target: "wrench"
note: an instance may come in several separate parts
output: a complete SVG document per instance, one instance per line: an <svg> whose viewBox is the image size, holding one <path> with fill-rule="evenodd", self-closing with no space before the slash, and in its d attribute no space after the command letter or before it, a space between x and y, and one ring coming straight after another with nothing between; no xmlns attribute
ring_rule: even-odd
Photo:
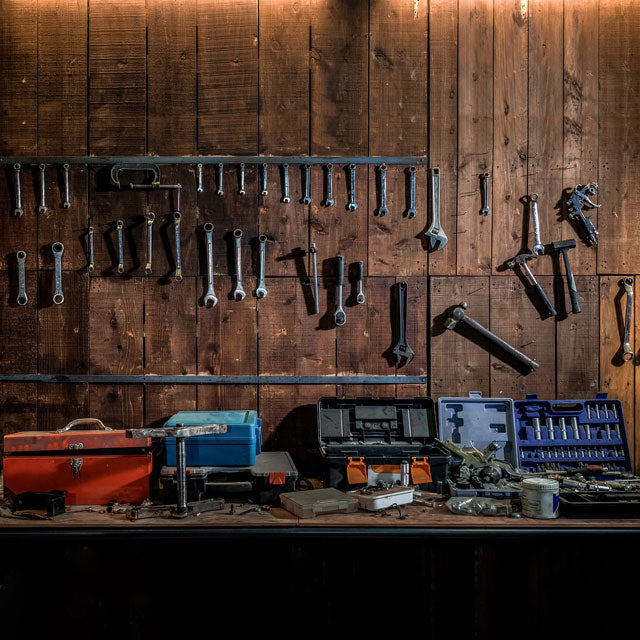
<svg viewBox="0 0 640 640"><path fill-rule="evenodd" d="M234 300L238 301L242 301L246 296L242 283L242 270L241 247L241 243L242 231L239 229L234 230L236 262L236 273L237 285L233 295Z"/></svg>
<svg viewBox="0 0 640 640"><path fill-rule="evenodd" d="M45 164L39 164L40 176L40 205L38 208L38 212L42 214L46 213L47 209L45 201Z"/></svg>
<svg viewBox="0 0 640 640"><path fill-rule="evenodd" d="M489 203L488 204L489 196L489 181L490 173L482 173L483 184L482 195L483 202L483 206L481 210L481 215L487 216L490 214Z"/></svg>
<svg viewBox="0 0 640 640"><path fill-rule="evenodd" d="M118 237L118 249L119 261L117 269L117 272L121 274L124 273L124 257L123 234L123 220L117 220L116 226Z"/></svg>
<svg viewBox="0 0 640 640"><path fill-rule="evenodd" d="M398 335L398 340L392 352L397 357L397 367L400 367L411 362L414 357L414 353L407 342L406 333L407 309L407 294L408 286L406 282L398 282L396 291L397 295L396 300L396 316ZM406 360L402 364L402 358Z"/></svg>
<svg viewBox="0 0 640 640"><path fill-rule="evenodd" d="M18 264L18 277L19 291L17 299L17 303L22 306L26 305L28 301L28 297L26 293L26 285L25 268L27 253L21 250L16 253Z"/></svg>
<svg viewBox="0 0 640 640"><path fill-rule="evenodd" d="M528 265L527 266L527 261L535 259L535 256L531 254L520 254L513 259L514 260L508 262L507 265L509 269L514 270L517 265L522 269L523 274L528 278L531 286L536 292L544 304L548 312L552 316L556 316L557 313L551 302L545 292L535 278Z"/></svg>
<svg viewBox="0 0 640 640"><path fill-rule="evenodd" d="M218 196L222 196L224 195L223 184L223 163L219 163L218 166L218 185L217 194Z"/></svg>
<svg viewBox="0 0 640 640"><path fill-rule="evenodd" d="M245 165L244 163L240 163L239 170L240 168L240 185L239 189L238 194L244 196L246 192L245 189Z"/></svg>
<svg viewBox="0 0 640 640"><path fill-rule="evenodd" d="M301 202L304 204L311 204L310 189L310 171L311 165L307 163L304 165L305 173L305 195Z"/></svg>
<svg viewBox="0 0 640 640"><path fill-rule="evenodd" d="M334 201L332 191L332 180L333 164L326 164L326 191L327 197L324 203L324 207L334 206Z"/></svg>
<svg viewBox="0 0 640 640"><path fill-rule="evenodd" d="M363 292L363 262L361 261L356 263L357 272L356 270L358 285L358 292L356 298L357 304L365 304L365 296Z"/></svg>
<svg viewBox="0 0 640 640"><path fill-rule="evenodd" d="M540 238L540 226L537 202L539 196L536 192L529 196L530 201L534 227L534 236L535 244L533 248L533 253L536 255L544 254L544 248Z"/></svg>
<svg viewBox="0 0 640 640"><path fill-rule="evenodd" d="M267 297L268 293L265 284L265 250L267 239L266 235L263 234L259 236L259 281L258 286L255 292L257 298L259 299Z"/></svg>
<svg viewBox="0 0 640 640"><path fill-rule="evenodd" d="M66 209L70 208L69 193L69 163L63 164L64 178L64 195L65 199L63 203L63 208Z"/></svg>
<svg viewBox="0 0 640 640"><path fill-rule="evenodd" d="M146 217L147 231L147 262L145 268L145 275L152 275L152 249L153 229L153 225L155 218L155 214L152 212L148 212Z"/></svg>
<svg viewBox="0 0 640 640"><path fill-rule="evenodd" d="M347 207L348 211L353 211L357 210L358 206L356 202L355 188L356 174L356 164L349 164L350 176L350 201Z"/></svg>
<svg viewBox="0 0 640 640"><path fill-rule="evenodd" d="M267 183L267 164L263 162L262 169L262 186L261 195L263 196L267 196L268 194Z"/></svg>
<svg viewBox="0 0 640 640"><path fill-rule="evenodd" d="M88 231L89 255L89 263L87 269L88 272L91 273L95 270L94 243L94 230L93 226L89 226Z"/></svg>
<svg viewBox="0 0 640 640"><path fill-rule="evenodd" d="M64 245L58 241L52 244L52 250L55 260L55 289L53 297L53 302L56 304L62 304L64 301L64 297L62 287L62 257L64 250Z"/></svg>
<svg viewBox="0 0 640 640"><path fill-rule="evenodd" d="M284 191L283 196L281 201L284 203L290 203L289 186L289 169L288 164L283 164L283 183Z"/></svg>
<svg viewBox="0 0 640 640"><path fill-rule="evenodd" d="M313 268L314 295L314 302L315 314L319 313L318 281L317 264L317 248L314 242L311 246L309 251L312 256Z"/></svg>
<svg viewBox="0 0 640 640"><path fill-rule="evenodd" d="M200 162L197 165L198 177L197 193L202 193L203 191L203 166Z"/></svg>
<svg viewBox="0 0 640 640"><path fill-rule="evenodd" d="M415 206L415 185L416 167L409 167L407 170L409 174L410 182L410 206L407 212L407 218L414 218L417 214Z"/></svg>
<svg viewBox="0 0 640 640"><path fill-rule="evenodd" d="M214 227L212 223L206 223L204 226L206 236L207 254L207 267L208 285L206 293L203 300L206 307L211 308L217 304L218 300L214 292L213 277L213 249L212 234Z"/></svg>
<svg viewBox="0 0 640 640"><path fill-rule="evenodd" d="M447 244L448 240L447 236L441 228L440 221L440 172L439 168L433 168L430 170L431 178L432 224L424 234L429 240L430 246L432 250L440 250Z"/></svg>
<svg viewBox="0 0 640 640"><path fill-rule="evenodd" d="M633 304L633 278L629 277L625 277L619 282L624 288L627 296L626 305L625 327L624 332L624 339L622 347L623 351L622 358L624 362L632 361L634 356L630 343L630 337L631 319Z"/></svg>
<svg viewBox="0 0 640 640"><path fill-rule="evenodd" d="M175 235L176 253L176 260L175 281L179 282L182 281L181 257L180 234L180 230L181 216L180 212L174 212L173 216L174 222Z"/></svg>
<svg viewBox="0 0 640 640"><path fill-rule="evenodd" d="M344 279L344 256L338 254L337 259L337 283L336 306L336 310L334 314L334 322L336 326L343 326L346 322L346 315L342 306L342 299Z"/></svg>
<svg viewBox="0 0 640 640"><path fill-rule="evenodd" d="M15 188L15 203L14 216L19 217L23 215L23 212L21 198L21 190L20 177L21 165L17 163L14 166Z"/></svg>
<svg viewBox="0 0 640 640"><path fill-rule="evenodd" d="M386 205L386 165L382 164L379 168L380 175L381 193L381 199L380 206L378 209L378 216L382 217L388 214L388 209Z"/></svg>

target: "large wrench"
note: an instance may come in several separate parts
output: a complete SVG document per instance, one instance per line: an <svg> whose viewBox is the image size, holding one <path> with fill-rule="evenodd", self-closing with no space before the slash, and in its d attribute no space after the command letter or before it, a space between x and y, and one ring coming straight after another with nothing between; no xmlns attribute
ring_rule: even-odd
<svg viewBox="0 0 640 640"><path fill-rule="evenodd" d="M19 217L23 215L23 212L21 198L21 190L20 177L21 165L17 163L14 165L15 187L15 203L14 216Z"/></svg>
<svg viewBox="0 0 640 640"><path fill-rule="evenodd" d="M212 235L214 227L212 223L206 223L204 226L206 236L207 254L207 265L208 285L206 293L203 300L206 307L210 308L215 306L218 301L214 291L213 276L213 246Z"/></svg>
<svg viewBox="0 0 640 640"><path fill-rule="evenodd" d="M633 278L629 277L625 277L619 282L624 288L627 296L625 321L624 338L622 348L623 349L622 358L624 362L632 361L634 356L633 351L630 345L630 337L631 319L633 304Z"/></svg>
<svg viewBox="0 0 640 640"><path fill-rule="evenodd" d="M315 315L319 313L318 281L317 264L317 248L314 242L311 246L309 251L312 256L313 270L314 297L314 309Z"/></svg>
<svg viewBox="0 0 640 640"><path fill-rule="evenodd" d="M198 163L197 166L198 178L197 176L198 181L197 188L197 193L202 193L203 191L203 167L202 163Z"/></svg>
<svg viewBox="0 0 640 640"><path fill-rule="evenodd" d="M380 206L378 209L378 216L382 217L388 214L388 209L386 205L386 165L382 164L379 168L380 175L381 195Z"/></svg>
<svg viewBox="0 0 640 640"><path fill-rule="evenodd" d="M353 211L357 210L358 206L356 202L356 192L355 194L356 186L356 164L349 164L350 176L350 201L347 206L349 211Z"/></svg>
<svg viewBox="0 0 640 640"><path fill-rule="evenodd" d="M308 162L304 165L305 173L305 195L302 200L302 204L311 204L310 189L310 172L311 166Z"/></svg>
<svg viewBox="0 0 640 640"><path fill-rule="evenodd" d="M242 233L240 229L234 230L236 265L236 273L237 285L233 295L234 300L241 301L247 296L243 288L242 277L241 241Z"/></svg>
<svg viewBox="0 0 640 640"><path fill-rule="evenodd" d="M70 208L69 193L69 163L63 164L64 180L64 197L63 208L66 209Z"/></svg>
<svg viewBox="0 0 640 640"><path fill-rule="evenodd" d="M257 298L259 299L267 297L268 293L265 284L265 250L267 239L266 235L263 234L259 236L259 281L258 286L255 292Z"/></svg>
<svg viewBox="0 0 640 640"><path fill-rule="evenodd" d="M364 273L363 265L363 261L356 262L356 271L358 290L356 297L357 304L365 304L365 296L363 290L363 271Z"/></svg>
<svg viewBox="0 0 640 640"><path fill-rule="evenodd" d="M45 199L45 172L46 164L39 164L40 176L40 204L38 208L38 212L42 214L46 213L47 209Z"/></svg>
<svg viewBox="0 0 640 640"><path fill-rule="evenodd" d="M87 269L88 272L91 273L95 270L95 265L94 242L94 227L89 225L88 232L89 256L89 263Z"/></svg>
<svg viewBox="0 0 640 640"><path fill-rule="evenodd" d="M244 163L240 163L239 167L240 171L240 184L238 194L243 196L246 194L245 185L245 165Z"/></svg>
<svg viewBox="0 0 640 640"><path fill-rule="evenodd" d="M64 297L62 287L62 257L64 250L64 245L60 242L55 242L52 246L52 250L55 260L55 290L53 296L53 302L56 304L62 304L64 301Z"/></svg>
<svg viewBox="0 0 640 640"><path fill-rule="evenodd" d="M539 197L537 193L534 193L529 196L533 220L534 230L534 239L535 243L533 249L533 253L536 255L544 254L544 246L541 242L540 233L540 225L537 201Z"/></svg>
<svg viewBox="0 0 640 640"><path fill-rule="evenodd" d="M117 270L118 273L123 274L124 272L124 253L123 232L124 224L122 220L117 220L116 225L118 240L118 252L119 260Z"/></svg>
<svg viewBox="0 0 640 640"><path fill-rule="evenodd" d="M415 185L416 167L411 166L407 170L409 174L410 184L410 206L407 212L407 218L412 218L416 217L417 213L415 206Z"/></svg>
<svg viewBox="0 0 640 640"><path fill-rule="evenodd" d="M324 205L326 207L333 206L334 202L332 190L333 188L332 184L332 180L333 164L326 164L326 192L327 196Z"/></svg>
<svg viewBox="0 0 640 640"><path fill-rule="evenodd" d="M182 274L181 263L180 228L181 218L181 214L177 211L173 214L175 234L176 254L176 260L175 281L179 282L183 280Z"/></svg>
<svg viewBox="0 0 640 640"><path fill-rule="evenodd" d="M218 173L217 171L218 179L218 185L217 194L218 196L222 196L224 195L223 184L223 167L224 169L223 163L219 163L218 166Z"/></svg>
<svg viewBox="0 0 640 640"><path fill-rule="evenodd" d="M153 250L152 246L153 238L153 225L155 218L155 214L152 212L148 212L146 216L147 236L147 262L145 268L145 275L152 275L152 262Z"/></svg>
<svg viewBox="0 0 640 640"><path fill-rule="evenodd" d="M16 253L18 264L18 278L19 290L17 300L18 305L25 306L29 300L26 292L26 283L25 268L27 253L21 250Z"/></svg>
<svg viewBox="0 0 640 640"><path fill-rule="evenodd" d="M289 169L288 164L282 164L283 170L283 192L282 203L290 203L289 184Z"/></svg>
<svg viewBox="0 0 640 640"><path fill-rule="evenodd" d="M482 196L483 206L481 210L481 215L487 216L490 214L489 201L489 180L490 174L486 172L482 174L483 183L482 186Z"/></svg>
<svg viewBox="0 0 640 640"><path fill-rule="evenodd" d="M268 194L267 181L267 164L263 162L262 167L262 186L261 195L263 196L267 196Z"/></svg>
<svg viewBox="0 0 640 640"><path fill-rule="evenodd" d="M346 315L342 306L342 301L344 278L344 256L340 255L337 258L337 282L336 305L336 310L334 314L334 322L336 326L343 326L346 322Z"/></svg>
<svg viewBox="0 0 640 640"><path fill-rule="evenodd" d="M398 282L396 289L396 317L398 336L398 340L392 351L397 359L397 366L400 367L411 362L414 357L414 353L407 342L406 331L408 296L408 286L406 282ZM402 363L403 358L406 360Z"/></svg>
<svg viewBox="0 0 640 640"><path fill-rule="evenodd" d="M424 234L429 240L430 246L432 250L440 250L447 244L448 239L441 227L440 222L440 172L439 168L433 168L430 170L431 184L432 218L432 224Z"/></svg>

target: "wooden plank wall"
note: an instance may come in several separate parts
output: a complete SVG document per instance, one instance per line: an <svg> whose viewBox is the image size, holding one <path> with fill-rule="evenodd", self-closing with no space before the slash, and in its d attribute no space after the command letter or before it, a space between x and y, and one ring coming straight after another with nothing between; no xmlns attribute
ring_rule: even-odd
<svg viewBox="0 0 640 640"><path fill-rule="evenodd" d="M71 209L61 209L58 168L48 167L48 213L36 215L37 174L23 166L24 217L12 218L12 171L0 173L0 315L1 373L244 374L395 374L384 355L390 345L389 300L392 285L406 279L410 292L409 338L417 358L399 374L429 374L428 386L343 387L76 386L5 384L0 388L1 431L55 427L80 414L100 415L111 426L159 423L177 409L259 408L268 445L290 449L301 461L313 447L314 404L323 394L463 395L474 389L493 396L591 397L599 388L622 400L636 456L640 455L637 363L620 363L621 275L633 275L640 286L640 255L637 250L640 113L640 5L632 0L302 0L292 4L277 0L4 0L0 8L0 154L205 154L426 155L442 172L442 219L449 243L443 251L427 253L420 236L427 226L427 172L417 172L417 219L406 219L405 166L388 169L389 216L375 216L379 188L376 168L357 171L358 212L347 212L347 175L335 167L336 208L321 207L322 170L312 170L312 205L299 204L304 184L297 166L291 170L292 204L280 203L277 171L271 167L269 196L260 196L256 169L247 169L247 196L237 196L235 167L225 169L225 197L216 196L214 167L205 167L205 193L195 194L195 167L167 167L165 177L183 183L183 282L173 282L168 194L115 193L104 190L102 171L79 166L71 170ZM543 287L555 296L557 319L542 319L518 278L504 268L508 259L534 242L523 196L538 192L544 242L578 237L578 248L570 253L581 297L582 315L572 315L559 261L544 256L532 266ZM443 330L443 316L452 303L468 301L470 314L539 361L540 370L524 378L466 337ZM259 232L272 237L267 256L268 299L228 300L233 285L229 236L235 228L243 229L245 279L252 288L256 262L252 247ZM595 179L602 207L593 215L601 233L597 249L584 246L559 205L563 190ZM337 331L331 326L334 256L341 252L349 263L364 260L366 305L347 307L347 326ZM215 224L216 290L221 301L213 311L203 308L203 223ZM308 315L308 243L318 244L322 276L320 316ZM64 305L51 305L53 241L65 243ZM144 277L144 213L151 209L157 214L153 277ZM27 250L29 305L16 306L16 250ZM126 223L126 276L114 273L114 222L121 217ZM97 270L90 276L85 271L86 227L95 226ZM480 217L480 173L491 171L490 217Z"/></svg>

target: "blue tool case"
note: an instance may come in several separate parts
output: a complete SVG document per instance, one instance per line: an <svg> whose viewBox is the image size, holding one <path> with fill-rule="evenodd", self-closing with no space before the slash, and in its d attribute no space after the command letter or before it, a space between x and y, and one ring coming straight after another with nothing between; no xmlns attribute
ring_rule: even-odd
<svg viewBox="0 0 640 640"><path fill-rule="evenodd" d="M227 433L191 437L186 440L186 466L254 466L256 456L261 453L262 440L261 420L255 410L237 410L235 411L185 411L175 414L165 423L163 427L175 427L178 423L187 426L199 426L213 424L227 424ZM166 464L170 466L176 465L176 453L175 438L166 438Z"/></svg>

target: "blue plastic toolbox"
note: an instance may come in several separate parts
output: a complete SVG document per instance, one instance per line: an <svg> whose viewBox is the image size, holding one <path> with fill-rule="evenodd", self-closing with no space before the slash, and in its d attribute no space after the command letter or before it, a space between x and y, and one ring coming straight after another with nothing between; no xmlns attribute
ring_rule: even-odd
<svg viewBox="0 0 640 640"><path fill-rule="evenodd" d="M526 399L514 402L519 452L518 467L531 471L561 470L597 464L601 464L613 471L632 471L622 405L618 399L608 399L606 393L599 392L594 399L566 400L539 400L536 394L527 394Z"/></svg>
<svg viewBox="0 0 640 640"><path fill-rule="evenodd" d="M235 411L185 411L175 414L165 423L164 427L175 427L178 423L187 426L199 426L213 424L227 424L227 433L191 437L186 440L186 466L254 466L255 456L260 454L262 445L261 420L255 410L237 410ZM175 438L166 438L166 464L170 466L176 465L176 455Z"/></svg>

